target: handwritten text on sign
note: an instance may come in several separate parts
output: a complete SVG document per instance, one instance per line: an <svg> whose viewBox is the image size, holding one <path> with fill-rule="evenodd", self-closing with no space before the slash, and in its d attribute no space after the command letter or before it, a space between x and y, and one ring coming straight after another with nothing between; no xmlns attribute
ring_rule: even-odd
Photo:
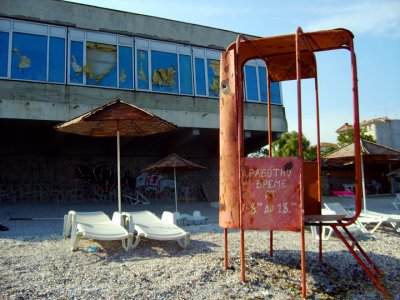
<svg viewBox="0 0 400 300"><path fill-rule="evenodd" d="M246 229L275 230L299 230L300 224L299 182L300 164L297 158L292 157L288 158L244 158L242 161L242 198L243 224Z"/></svg>

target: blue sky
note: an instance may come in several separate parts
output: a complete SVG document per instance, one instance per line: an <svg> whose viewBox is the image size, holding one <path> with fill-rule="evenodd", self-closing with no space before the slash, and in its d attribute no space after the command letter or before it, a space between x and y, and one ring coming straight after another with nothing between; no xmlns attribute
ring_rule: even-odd
<svg viewBox="0 0 400 300"><path fill-rule="evenodd" d="M72 0L75 2L143 14L229 30L262 37L294 33L297 27L302 27L303 31L310 31L343 28L351 30L355 36L354 40L358 66L360 113L360 121L382 117L400 119L400 0L323 0L310 0L306 1L290 0L275 1L269 0L255 0L251 1L225 0L215 1L205 0L199 1L175 0L168 1L160 0L141 1L137 0ZM321 140L325 142L336 142L336 130L346 122L353 123L352 110L350 60L347 51L336 51L317 55L319 78L321 133ZM306 81L303 86L303 133L314 144L316 140L315 124L314 87L313 82ZM283 99L290 130L297 130L297 114L295 81L283 83Z"/></svg>

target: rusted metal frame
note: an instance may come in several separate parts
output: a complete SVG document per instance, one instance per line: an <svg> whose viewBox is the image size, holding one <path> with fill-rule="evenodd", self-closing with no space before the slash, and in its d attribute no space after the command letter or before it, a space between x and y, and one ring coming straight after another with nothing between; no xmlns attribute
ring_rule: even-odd
<svg viewBox="0 0 400 300"><path fill-rule="evenodd" d="M271 95L270 82L271 82L268 70L266 67L267 71L267 79L268 101L267 105L268 109L268 133L269 157L272 157L272 120L271 99ZM263 59L267 67L267 62L266 58L261 55L257 48L252 42L253 41L246 39L248 38L243 38L248 41L255 51L259 57L259 58ZM269 232L269 241L270 255L272 258L273 254L273 232L271 229Z"/></svg>
<svg viewBox="0 0 400 300"><path fill-rule="evenodd" d="M272 157L272 127L271 114L272 116L271 109L271 98L270 85L270 81L268 69L267 70L267 78L268 100L268 104L267 102L268 108L268 137L269 153L269 157ZM267 67L267 62L266 58L262 56L258 49L253 43L253 42L242 35L240 35L240 38L250 43L250 44L258 56L259 58L264 60ZM269 240L270 252L270 256L273 256L273 231L271 230L268 232L270 233ZM237 45L237 50L239 53L238 47ZM241 65L240 70L242 70L242 66Z"/></svg>
<svg viewBox="0 0 400 300"><path fill-rule="evenodd" d="M271 97L271 82L268 70L267 68L267 80L268 100L268 104L267 102L268 108L268 139L269 151L268 155L270 159L271 158L273 153L272 152L272 118ZM269 232L269 241L270 255L272 258L273 254L273 232L271 229ZM267 63L266 59L264 63Z"/></svg>
<svg viewBox="0 0 400 300"><path fill-rule="evenodd" d="M321 48L317 42L315 40L312 35L308 33L304 33L304 35L307 39L308 40L307 44L310 50L311 49L312 49L310 44L311 41L314 46L313 48L319 49ZM347 45L343 45L340 47L327 47L322 50L312 50L312 52L326 51L342 49L350 50L350 47L346 46Z"/></svg>
<svg viewBox="0 0 400 300"><path fill-rule="evenodd" d="M299 27L296 32L295 38L296 42L296 63L297 85L297 94L298 116L298 157L302 165L303 163L303 158L302 135L302 113L301 100L302 102L301 93L301 59L300 42L302 31L300 27ZM300 169L300 192L301 214L300 218L301 222L300 226L301 236L301 259L302 281L302 297L306 298L306 280L305 243L304 220L304 200L303 196L304 192L304 186L303 184L304 180L303 175L304 177L303 166Z"/></svg>
<svg viewBox="0 0 400 300"><path fill-rule="evenodd" d="M302 31L303 40L305 44L309 51L313 53L315 51L312 49L319 49L320 47L313 37L309 34L307 33L303 33ZM312 44L314 45L311 45Z"/></svg>
<svg viewBox="0 0 400 300"><path fill-rule="evenodd" d="M342 226L343 226L343 229L346 233L351 239L354 245L353 247L356 247L361 253L365 259L370 265L376 273L378 277L383 277L383 274L379 269L374 263L372 260L366 253L362 248L361 246L347 228L345 225L344 227L341 223L343 222L339 221L338 222L342 228Z"/></svg>
<svg viewBox="0 0 400 300"><path fill-rule="evenodd" d="M244 155L244 150L243 152L244 144L243 133L244 129L243 118L243 86L237 85L237 91L236 95L238 111L239 120L238 121L238 133L239 147L238 151L240 159L239 158L239 162ZM239 65L239 56L240 40L244 40L250 43L256 53L260 58L264 60L267 66L267 61L261 54L253 43L243 35L239 35L236 42L236 54L237 64L239 71L236 79L238 83L242 83L242 74L244 65ZM242 218L243 211L242 207L241 186L239 184L240 210L240 229L241 251L241 268L242 270L241 279L243 283L245 280L245 266L244 243L244 234ZM269 157L272 157L272 140L271 103L270 80L268 72L267 73L268 99L268 133L269 153ZM274 255L273 254L273 231L270 231L270 256ZM239 182L241 182L241 172L239 175Z"/></svg>
<svg viewBox="0 0 400 300"><path fill-rule="evenodd" d="M271 101L270 80L268 70L267 68L267 78L268 100L268 104L267 102L268 108L268 137L269 153L269 157L272 157L272 124ZM265 61L267 67L267 61L258 50L251 40L247 39L244 35L239 35L238 39L242 39L250 43L256 53L259 57ZM268 232L270 233L269 240L270 252L270 256L273 256L273 231L271 230ZM238 43L237 46L237 52L239 52L238 47ZM242 70L242 67L240 67L240 70Z"/></svg>
<svg viewBox="0 0 400 300"><path fill-rule="evenodd" d="M320 122L319 105L318 72L316 58L314 52L312 52L313 56L314 63L315 69L315 76L314 80L315 92L316 114L316 120L317 142L317 186L318 192L317 190L318 199L319 203L322 203L321 184L321 155L320 142L321 144L320 135ZM322 227L323 226L319 227L319 261L322 261L323 257L322 252Z"/></svg>
<svg viewBox="0 0 400 300"><path fill-rule="evenodd" d="M323 227L321 226L318 227L319 243L319 254L318 258L321 263L323 259L322 244L322 233Z"/></svg>
<svg viewBox="0 0 400 300"><path fill-rule="evenodd" d="M267 71L267 84L268 96L267 101L268 101L267 105L268 109L268 141L269 151L268 156L270 159L273 155L272 142L272 117L271 98L271 82L268 70Z"/></svg>
<svg viewBox="0 0 400 300"><path fill-rule="evenodd" d="M304 37L303 41L306 46L308 50L312 55L315 71L314 83L315 91L316 118L317 143L317 190L318 200L321 204L322 197L321 192L321 162L320 139L320 126L319 103L318 79L317 61L312 47L310 44L311 41L318 49L319 47L315 40L310 36L306 34ZM319 228L319 261L322 261L322 225Z"/></svg>
<svg viewBox="0 0 400 300"><path fill-rule="evenodd" d="M355 215L351 218L350 223L355 222L361 212L362 207L362 203L361 199L362 195L361 180L362 180L361 167L361 150L360 139L359 112L358 86L357 82L358 80L357 75L356 54L355 56L353 41L351 40L350 48L352 69L352 78L353 100L354 124L353 126L354 130L354 142L355 164L355 188L356 186L355 195Z"/></svg>
<svg viewBox="0 0 400 300"><path fill-rule="evenodd" d="M226 228L224 228L224 269L227 270L228 268L228 229Z"/></svg>
<svg viewBox="0 0 400 300"><path fill-rule="evenodd" d="M337 235L342 241L368 276L373 282L378 289L380 290L384 297L389 298L390 296L389 294L382 285L377 277L382 277L383 273L379 270L373 262L360 246L354 237L349 231L344 224L341 224L341 221L338 221L338 224L332 224L330 225L334 231ZM360 256L349 243L346 238L339 230L337 227L341 227L352 242L354 246L356 246L364 258L369 264L371 266L367 266ZM375 271L376 275L373 273Z"/></svg>
<svg viewBox="0 0 400 300"><path fill-rule="evenodd" d="M242 191L241 184L242 180L241 167L241 161L244 156L244 127L243 104L243 79L242 81L243 66L239 64L239 55L240 41L247 39L242 35L238 35L236 42L236 50L235 57L237 69L235 73L236 79L236 104L238 120L238 160L239 180L238 184L239 194L239 208L240 212L239 215L240 237L241 276L241 281L245 283L245 254L244 237L243 214L243 208Z"/></svg>
<svg viewBox="0 0 400 300"><path fill-rule="evenodd" d="M318 200L320 204L322 203L321 184L321 165L320 134L320 125L319 102L318 79L317 65L316 60L314 53L313 52L313 56L315 68L315 73L316 75L314 81L315 79L315 94L316 100L315 98L316 104L316 119L317 141L317 190ZM323 257L322 252L322 227L319 227L319 261L322 261Z"/></svg>
<svg viewBox="0 0 400 300"><path fill-rule="evenodd" d="M224 229L224 263L225 269L228 269L228 228L237 228L239 219L239 213L236 206L234 212L232 210L232 205L239 205L237 186L239 185L238 178L234 176L234 182L231 182L232 178L227 178L226 173L230 173L233 168L235 174L239 174L237 162L239 158L237 154L237 123L236 84L235 48L222 54L221 61L221 75L224 79L221 82L221 99L220 103L221 109L221 117L224 123L221 123L221 133L225 134L221 137L220 149L221 152L220 157L221 170L220 179L220 191L227 187L227 192L220 195L220 202L222 201L220 208L220 224ZM227 218L226 213L226 208L230 213L237 213L238 218L234 220Z"/></svg>
<svg viewBox="0 0 400 300"><path fill-rule="evenodd" d="M224 231L224 269L227 270L228 268L228 230L225 226ZM221 57L221 64L225 64L222 66L225 67L226 62L224 58L225 57ZM222 83L221 84L221 96L224 91L224 87ZM220 138L221 142L220 143L220 147L224 141L222 141L221 136ZM224 75L226 74L221 72L221 76L226 76ZM220 181L223 175L224 174L220 174ZM222 99L220 100L220 104L221 106L223 102L221 101ZM222 152L221 149L220 150L220 152ZM222 196L219 197L222 198ZM222 106L220 109L221 110Z"/></svg>
<svg viewBox="0 0 400 300"><path fill-rule="evenodd" d="M355 238L343 224L340 224L340 220L337 225L331 225L334 231L346 246L362 267L365 270L369 277L377 278L378 277L383 277L383 274L376 266L371 259L365 252ZM341 227L353 244L350 244L346 237L341 233L337 227ZM355 247L360 252L362 256L361 256L355 251ZM363 257L370 266L368 267L366 263L362 259Z"/></svg>
<svg viewBox="0 0 400 300"><path fill-rule="evenodd" d="M243 40L247 42L251 45L253 49L256 53L260 59L264 59L261 53L251 40L250 40L245 36L240 34L237 39L239 39ZM236 48L238 46L237 42L236 44ZM238 48L237 49L238 51Z"/></svg>

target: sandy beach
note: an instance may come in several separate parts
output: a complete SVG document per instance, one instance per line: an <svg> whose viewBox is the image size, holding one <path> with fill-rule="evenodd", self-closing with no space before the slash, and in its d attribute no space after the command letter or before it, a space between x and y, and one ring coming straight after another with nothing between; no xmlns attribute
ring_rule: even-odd
<svg viewBox="0 0 400 300"><path fill-rule="evenodd" d="M116 207L112 204L91 203L81 204L2 204L0 212L0 223L9 227L9 231L0 232L0 299L301 299L300 236L299 232L274 232L274 256L269 256L269 236L267 231L245 231L246 259L246 283L240 283L239 231L235 230L229 231L229 269L224 269L223 231L218 225L218 209L205 202L181 203L179 211L189 213L197 209L209 218L206 225L186 226L182 228L191 233L191 245L186 249L182 249L174 241L165 242L146 240L141 241L137 249L125 252L119 241L105 242L86 240L81 242L77 251L70 251L70 240L62 237L63 215L71 209L79 211L102 210L111 216ZM318 243L306 229L307 296L311 299L383 299L383 297L339 239L334 236L324 243L324 257L322 262L318 262ZM400 234L386 223L371 235L359 236L361 245L385 276L381 282L394 299L400 299ZM144 206L122 206L126 210L150 210L160 216L163 210L174 210L174 203L154 203ZM368 200L369 208L390 209L390 199L377 198ZM88 252L90 246L98 247L102 252ZM10 217L18 219L29 219L10 221Z"/></svg>

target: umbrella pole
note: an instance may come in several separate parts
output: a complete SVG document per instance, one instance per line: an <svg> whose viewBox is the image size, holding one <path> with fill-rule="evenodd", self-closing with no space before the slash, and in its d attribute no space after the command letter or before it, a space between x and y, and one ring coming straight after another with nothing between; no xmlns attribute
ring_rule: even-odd
<svg viewBox="0 0 400 300"><path fill-rule="evenodd" d="M117 194L118 200L118 212L121 213L121 185L120 166L120 134L118 129L117 132L117 190L118 196Z"/></svg>
<svg viewBox="0 0 400 300"><path fill-rule="evenodd" d="M177 205L178 201L177 203L177 191L176 176L176 169L174 165L174 179L175 195L175 200L176 212L178 212Z"/></svg>
<svg viewBox="0 0 400 300"><path fill-rule="evenodd" d="M364 166L363 155L361 152L360 159L361 157L361 162L362 184L363 202L363 210L365 214L367 213L366 192L365 179ZM362 144L362 141L361 142Z"/></svg>

